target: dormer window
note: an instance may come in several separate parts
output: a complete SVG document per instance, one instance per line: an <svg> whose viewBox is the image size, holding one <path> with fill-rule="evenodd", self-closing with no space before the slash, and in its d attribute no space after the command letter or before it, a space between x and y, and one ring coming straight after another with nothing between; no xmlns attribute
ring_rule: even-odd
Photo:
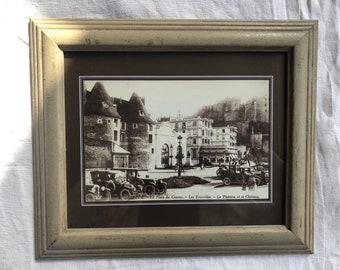
<svg viewBox="0 0 340 270"><path fill-rule="evenodd" d="M109 108L109 106L106 102L102 101L104 102L101 102L102 106L102 108Z"/></svg>
<svg viewBox="0 0 340 270"><path fill-rule="evenodd" d="M103 120L99 118L98 120L97 118L97 123L99 124L103 124Z"/></svg>
<svg viewBox="0 0 340 270"><path fill-rule="evenodd" d="M133 129L137 129L138 128L138 124L137 123L133 123L132 126Z"/></svg>
<svg viewBox="0 0 340 270"><path fill-rule="evenodd" d="M140 116L144 116L144 112L141 110L138 111Z"/></svg>

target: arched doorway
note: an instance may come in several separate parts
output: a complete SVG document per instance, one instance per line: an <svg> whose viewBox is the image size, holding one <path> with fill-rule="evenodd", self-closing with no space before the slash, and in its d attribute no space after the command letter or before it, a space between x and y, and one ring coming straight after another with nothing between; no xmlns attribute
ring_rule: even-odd
<svg viewBox="0 0 340 270"><path fill-rule="evenodd" d="M165 167L169 166L169 148L168 144L164 144L162 147L161 158L161 164L164 168Z"/></svg>

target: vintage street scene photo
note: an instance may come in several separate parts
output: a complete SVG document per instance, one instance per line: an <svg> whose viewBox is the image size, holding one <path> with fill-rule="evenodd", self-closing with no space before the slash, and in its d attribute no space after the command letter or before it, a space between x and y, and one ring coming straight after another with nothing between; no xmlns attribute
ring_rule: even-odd
<svg viewBox="0 0 340 270"><path fill-rule="evenodd" d="M273 183L271 166L272 110L272 76L206 77L192 77L80 77L81 116L82 172L82 201L83 205L148 204L199 203L249 203L270 202L272 198L272 187Z"/></svg>

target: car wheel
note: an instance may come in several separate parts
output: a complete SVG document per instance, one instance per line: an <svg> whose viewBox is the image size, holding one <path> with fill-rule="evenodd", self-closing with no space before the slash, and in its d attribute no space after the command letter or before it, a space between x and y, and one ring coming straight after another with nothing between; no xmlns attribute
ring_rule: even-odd
<svg viewBox="0 0 340 270"><path fill-rule="evenodd" d="M155 186L151 185L146 185L144 188L144 193L148 194L146 195L151 195L155 193Z"/></svg>
<svg viewBox="0 0 340 270"><path fill-rule="evenodd" d="M165 194L167 191L167 186L163 184L160 189L159 193L161 194Z"/></svg>
<svg viewBox="0 0 340 270"><path fill-rule="evenodd" d="M94 202L96 200L95 195L91 193L87 193L85 196L85 202Z"/></svg>
<svg viewBox="0 0 340 270"><path fill-rule="evenodd" d="M113 183L108 183L106 187L109 189L110 189L110 193L113 194L114 193L116 189L116 185L112 182Z"/></svg>
<svg viewBox="0 0 340 270"><path fill-rule="evenodd" d="M111 195L110 191L107 190L103 192L102 196L102 200L107 201L109 201L111 199Z"/></svg>
<svg viewBox="0 0 340 270"><path fill-rule="evenodd" d="M229 177L225 177L222 181L224 185L229 186L231 183L231 181Z"/></svg>
<svg viewBox="0 0 340 270"><path fill-rule="evenodd" d="M120 198L124 201L126 201L130 199L131 195L129 190L124 188L124 190L123 188L120 192Z"/></svg>

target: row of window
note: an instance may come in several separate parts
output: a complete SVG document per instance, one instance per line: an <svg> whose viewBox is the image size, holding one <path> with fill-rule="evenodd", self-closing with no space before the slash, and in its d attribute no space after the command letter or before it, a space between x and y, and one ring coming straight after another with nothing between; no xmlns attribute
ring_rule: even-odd
<svg viewBox="0 0 340 270"><path fill-rule="evenodd" d="M200 143L200 139L192 138L193 139L188 139L187 142L189 145L191 144L195 145ZM202 139L202 144L210 144L210 139Z"/></svg>
<svg viewBox="0 0 340 270"><path fill-rule="evenodd" d="M114 127L118 127L119 121L118 119L114 118L113 121L110 119L104 119L98 118L97 120L97 124L109 124L113 123ZM121 129L125 130L126 128L126 124L125 122L121 122Z"/></svg>
<svg viewBox="0 0 340 270"><path fill-rule="evenodd" d="M193 127L202 126L211 127L211 125L209 121L192 121L187 122L178 122L174 123L174 125L175 129L179 129L180 128L184 129L188 127Z"/></svg>
<svg viewBox="0 0 340 270"><path fill-rule="evenodd" d="M125 132L121 132L120 135L120 140L121 142L125 142L126 140L126 136ZM116 130L115 129L113 135L113 139L116 143L118 140L118 131ZM153 136L154 135L150 134L148 136L148 143L152 143L153 141Z"/></svg>
<svg viewBox="0 0 340 270"><path fill-rule="evenodd" d="M102 124L106 123L107 124L111 124L112 122L112 120L110 119L104 119L98 118L97 120L97 124ZM125 122L121 122L121 128L122 130L126 130L126 124ZM118 127L118 123L119 123L118 119L115 119L114 117L113 122L115 127ZM133 129L137 129L139 127L138 124L139 123L133 123L132 126ZM149 131L153 131L153 125L149 124L148 127L148 129Z"/></svg>

